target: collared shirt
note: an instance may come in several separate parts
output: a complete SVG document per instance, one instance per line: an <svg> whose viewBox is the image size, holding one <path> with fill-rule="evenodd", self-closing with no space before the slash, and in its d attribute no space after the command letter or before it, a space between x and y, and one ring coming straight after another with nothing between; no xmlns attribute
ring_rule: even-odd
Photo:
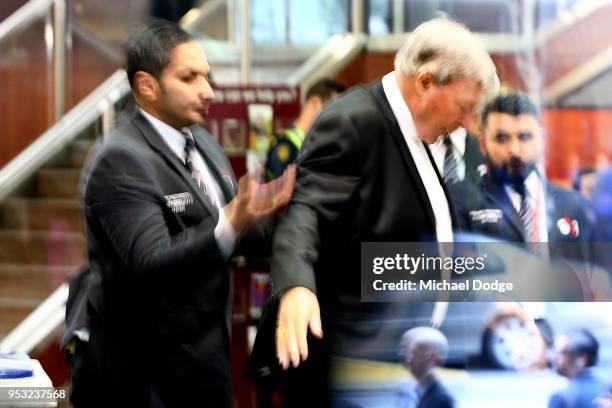
<svg viewBox="0 0 612 408"><path fill-rule="evenodd" d="M384 91L403 135L427 193L435 218L437 242L453 242L452 221L448 202L442 186L437 176L432 163L428 156L422 141L419 137L411 114L401 94L400 90L393 71L383 77L382 82Z"/></svg>
<svg viewBox="0 0 612 408"><path fill-rule="evenodd" d="M137 107L143 115L151 124L173 153L177 155L181 162L185 163L185 156L184 152L186 142L185 135L142 109L143 108ZM227 218L222 208L220 208L218 221L213 234L222 253L226 258L230 256L234 249L236 241L237 235L233 227ZM199 170L206 173L206 178L212 185L207 187L216 190L216 194L222 199L223 195L220 187L218 183L212 176L205 162L200 153L196 151L192 158L194 166Z"/></svg>
<svg viewBox="0 0 612 408"><path fill-rule="evenodd" d="M546 203L546 195L544 187L544 184L540 178L537 171L534 170L525 180L525 187L530 197L532 208L534 208L536 215L538 230L539 242L548 242L547 218ZM509 185L504 187L513 206L518 213L520 212L521 200L521 195Z"/></svg>
<svg viewBox="0 0 612 408"><path fill-rule="evenodd" d="M466 143L467 131L461 127L450 133L449 137L451 142L452 150L454 156L457 164L457 175L460 181L465 180L465 172L466 166L464 158ZM444 162L447 149L444 143L444 137L440 136L436 142L430 146L430 150L439 173L444 177Z"/></svg>

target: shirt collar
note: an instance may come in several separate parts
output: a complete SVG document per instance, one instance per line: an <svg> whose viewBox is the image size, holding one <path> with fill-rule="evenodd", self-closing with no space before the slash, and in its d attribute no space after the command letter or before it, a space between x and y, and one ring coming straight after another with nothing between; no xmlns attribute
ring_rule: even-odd
<svg viewBox="0 0 612 408"><path fill-rule="evenodd" d="M467 133L466 129L460 127L451 132L449 136L452 144L461 156L464 156L466 144Z"/></svg>
<svg viewBox="0 0 612 408"><path fill-rule="evenodd" d="M449 138L454 149L462 158L465 153L466 144L467 132L464 128L460 127L449 134ZM444 137L442 134L434 144L430 145L431 150L443 149L446 151L444 144Z"/></svg>
<svg viewBox="0 0 612 408"><path fill-rule="evenodd" d="M413 118L407 105L401 94L394 70L382 78L382 83L384 92L402 132L407 137L409 137L416 142L422 142L417 133Z"/></svg>
<svg viewBox="0 0 612 408"><path fill-rule="evenodd" d="M171 150L182 160L184 160L185 139L185 135L164 122L155 117L138 106L138 109L151 124Z"/></svg>
<svg viewBox="0 0 612 408"><path fill-rule="evenodd" d="M436 381L436 377L432 369L430 372L429 372L422 378L418 381L418 386L421 392L421 395L424 395L427 391Z"/></svg>

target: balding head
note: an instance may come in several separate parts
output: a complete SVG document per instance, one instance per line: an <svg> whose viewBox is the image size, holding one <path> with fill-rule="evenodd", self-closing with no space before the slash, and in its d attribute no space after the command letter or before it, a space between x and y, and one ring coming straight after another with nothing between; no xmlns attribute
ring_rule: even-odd
<svg viewBox="0 0 612 408"><path fill-rule="evenodd" d="M404 364L418 380L431 371L434 367L443 365L448 355L448 342L443 333L436 329L428 327L418 327L409 330L403 334L400 345L400 354L402 355Z"/></svg>

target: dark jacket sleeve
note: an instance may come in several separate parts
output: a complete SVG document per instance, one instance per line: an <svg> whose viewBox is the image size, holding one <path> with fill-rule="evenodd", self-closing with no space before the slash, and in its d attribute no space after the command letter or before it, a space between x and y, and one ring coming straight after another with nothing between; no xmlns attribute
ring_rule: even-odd
<svg viewBox="0 0 612 408"><path fill-rule="evenodd" d="M358 133L350 117L332 109L322 113L307 136L297 160L298 172L294 194L287 211L280 219L274 233L271 272L274 293L280 293L293 286L304 286L317 293L313 265L319 257L320 225L321 220L332 221L338 218L357 189L360 179L360 162Z"/></svg>
<svg viewBox="0 0 612 408"><path fill-rule="evenodd" d="M202 273L202 269L195 267L224 262L214 237L214 230L217 220L217 214L213 214L192 227L171 236L167 223L168 212L162 191L155 178L156 172L152 164L143 157L143 153L134 146L126 142L110 142L101 149L91 168L84 194L84 211L88 226L99 241L99 245L110 245L130 272L137 277L158 278L188 273ZM224 268L205 268L212 273L220 273Z"/></svg>

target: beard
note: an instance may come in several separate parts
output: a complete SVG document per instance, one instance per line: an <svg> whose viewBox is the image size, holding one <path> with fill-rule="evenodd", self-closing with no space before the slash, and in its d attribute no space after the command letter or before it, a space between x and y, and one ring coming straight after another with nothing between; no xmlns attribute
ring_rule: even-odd
<svg viewBox="0 0 612 408"><path fill-rule="evenodd" d="M526 162L517 157L512 157L509 161L505 162L498 166L491 164L491 160L488 159L492 175L501 185L508 185L520 192L524 187L524 181L535 168L535 163Z"/></svg>

